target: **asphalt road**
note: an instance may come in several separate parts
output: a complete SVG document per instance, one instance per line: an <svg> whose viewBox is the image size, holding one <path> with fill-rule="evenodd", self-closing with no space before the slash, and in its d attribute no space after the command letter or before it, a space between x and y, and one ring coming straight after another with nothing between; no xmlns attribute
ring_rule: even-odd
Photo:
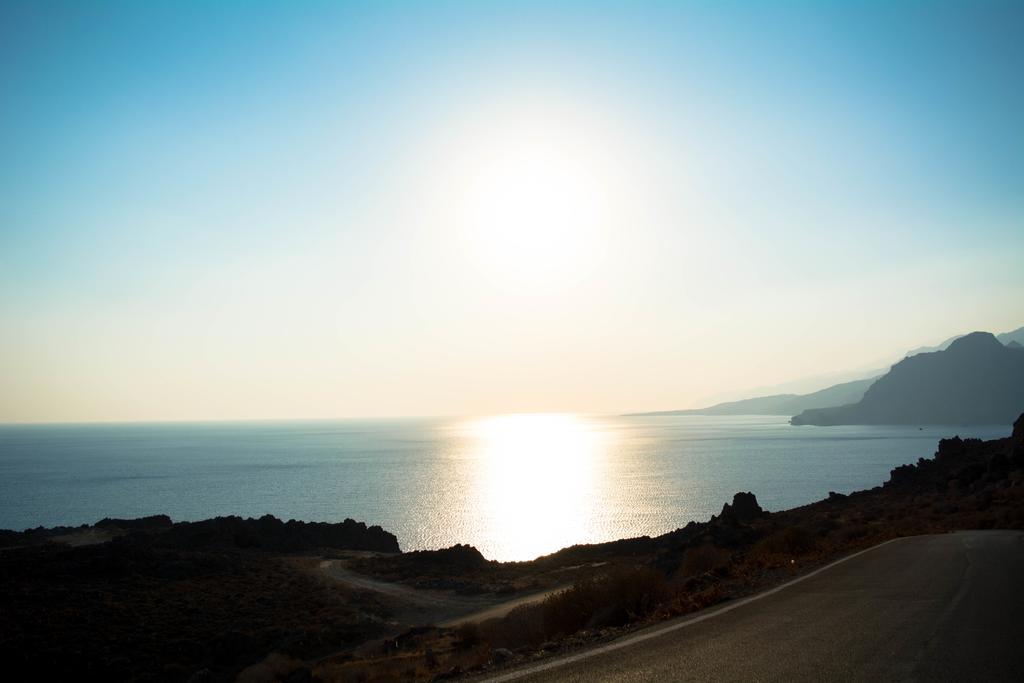
<svg viewBox="0 0 1024 683"><path fill-rule="evenodd" d="M685 680L804 681L838 680L875 681L1024 681L1024 533L1007 531L976 531L901 539L877 546L775 590L645 630L589 651L507 672L492 680L545 681L681 681Z"/></svg>

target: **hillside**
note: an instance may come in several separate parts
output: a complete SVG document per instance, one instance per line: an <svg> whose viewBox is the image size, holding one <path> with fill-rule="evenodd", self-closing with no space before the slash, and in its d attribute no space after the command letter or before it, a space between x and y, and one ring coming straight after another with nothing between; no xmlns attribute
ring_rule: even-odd
<svg viewBox="0 0 1024 683"><path fill-rule="evenodd" d="M1015 330L997 335L996 338L1005 345L1009 346L1015 344L1018 346L1024 345L1024 327L1021 327Z"/></svg>
<svg viewBox="0 0 1024 683"><path fill-rule="evenodd" d="M795 425L882 424L943 424L958 425L1007 423L1024 408L1024 350L1004 346L994 335L986 332L974 332L955 340L947 350L915 355L902 360L870 387L859 402L838 407L809 409L798 414L790 421Z"/></svg>
<svg viewBox="0 0 1024 683"><path fill-rule="evenodd" d="M870 378L840 384L808 394L780 394L721 403L705 408L641 413L637 415L655 416L660 415L792 415L808 409L840 405L858 401L876 378Z"/></svg>
<svg viewBox="0 0 1024 683"><path fill-rule="evenodd" d="M1024 344L1024 326L1011 331L995 335L997 340L1001 343L1008 346ZM911 356L923 353L946 350L955 341L966 335L956 335L935 346L924 346L916 348L907 352L906 356Z"/></svg>

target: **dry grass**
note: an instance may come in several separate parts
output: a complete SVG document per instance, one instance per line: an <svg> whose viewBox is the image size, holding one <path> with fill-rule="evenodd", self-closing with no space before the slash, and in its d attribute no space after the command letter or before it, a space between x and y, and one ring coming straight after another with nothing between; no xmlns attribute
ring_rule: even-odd
<svg viewBox="0 0 1024 683"><path fill-rule="evenodd" d="M471 644L462 638L466 635L473 635L470 629L461 627L456 631L445 631L434 629L417 636L379 643L376 654L364 651L363 656L345 656L326 660L315 667L313 673L316 680L328 683L387 683L431 681L439 676L452 675L479 668L488 662L491 648L479 640Z"/></svg>
<svg viewBox="0 0 1024 683"><path fill-rule="evenodd" d="M699 576L726 566L732 561L732 555L729 551L710 544L703 544L686 550L677 578L687 578Z"/></svg>
<svg viewBox="0 0 1024 683"><path fill-rule="evenodd" d="M514 649L526 646L537 647L548 641L566 637L584 629L590 630L618 626L647 617L673 595L665 576L660 571L642 566L623 566L601 574L577 580L571 588L552 595L541 602L519 606L502 619L491 620L481 625L481 637L492 646Z"/></svg>

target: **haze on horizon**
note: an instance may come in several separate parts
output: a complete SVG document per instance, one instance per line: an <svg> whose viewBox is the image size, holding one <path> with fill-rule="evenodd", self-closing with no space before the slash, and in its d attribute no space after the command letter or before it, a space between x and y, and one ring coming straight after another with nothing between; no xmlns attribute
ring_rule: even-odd
<svg viewBox="0 0 1024 683"><path fill-rule="evenodd" d="M1015 2L797 3L384 3L39 3L16 0L0 10L0 421L219 419L478 414L523 411L621 412L689 407L713 397L806 377L882 367L912 348L974 330L1005 332L1024 324L1024 51L1024 5Z"/></svg>

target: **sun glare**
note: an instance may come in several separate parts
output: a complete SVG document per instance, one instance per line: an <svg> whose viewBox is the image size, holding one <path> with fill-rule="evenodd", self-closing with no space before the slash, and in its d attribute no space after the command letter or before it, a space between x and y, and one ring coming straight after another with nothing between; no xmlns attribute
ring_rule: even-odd
<svg viewBox="0 0 1024 683"><path fill-rule="evenodd" d="M607 436L599 426L579 417L556 414L521 414L484 418L469 424L469 435L473 441L472 449L479 464L476 484L473 488L478 500L477 513L488 518L488 528L493 529L498 555L495 559L525 559L554 551L576 540L591 538L599 500L595 493L602 485Z"/></svg>
<svg viewBox="0 0 1024 683"><path fill-rule="evenodd" d="M562 150L537 144L511 147L484 161L468 184L460 221L471 257L501 280L510 281L517 286L532 285L547 287L571 284L584 276L600 262L607 237L605 194L591 170Z"/></svg>
<svg viewBox="0 0 1024 683"><path fill-rule="evenodd" d="M514 111L466 125L455 142L445 183L444 211L456 227L463 257L484 277L496 285L521 291L548 291L571 288L595 273L607 254L616 217L622 208L624 179L620 177L615 136L582 114L552 106L522 106Z"/></svg>

